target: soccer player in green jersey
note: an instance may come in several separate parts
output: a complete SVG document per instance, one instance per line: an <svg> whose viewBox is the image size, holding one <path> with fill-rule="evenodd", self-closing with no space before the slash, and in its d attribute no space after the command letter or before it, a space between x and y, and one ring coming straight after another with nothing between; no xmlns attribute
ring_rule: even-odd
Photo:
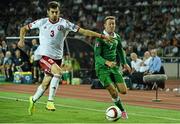
<svg viewBox="0 0 180 124"><path fill-rule="evenodd" d="M107 16L104 20L104 29L103 34L107 36L111 36L115 39L111 41L113 42L107 42L104 40L100 38L97 38L96 41L94 49L95 53L95 65L96 73L102 84L109 92L115 105L119 107L119 108L122 112L122 119L127 119L128 117L127 113L124 108L122 104L121 100L118 94L118 91L123 94L126 94L127 92L127 87L124 80L123 79L122 74L117 63L118 60L116 59L120 59L119 60L123 66L123 68L128 70L130 73L131 69L126 62L126 56L121 43L122 42L121 38L118 34L114 32L115 30L116 25L115 18L114 16Z"/></svg>

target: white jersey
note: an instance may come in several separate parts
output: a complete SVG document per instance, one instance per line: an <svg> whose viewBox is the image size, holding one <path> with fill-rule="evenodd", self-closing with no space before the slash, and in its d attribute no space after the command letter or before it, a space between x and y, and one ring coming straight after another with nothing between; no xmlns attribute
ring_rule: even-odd
<svg viewBox="0 0 180 124"><path fill-rule="evenodd" d="M35 54L35 60L36 60L40 59L43 55L46 56L47 56L53 59L62 59L63 55L63 53L64 41L67 35L70 31L77 32L79 28L78 26L70 22L69 21L62 18L59 18L58 21L54 23L49 20L49 18L43 18L38 20L37 20L33 22L28 25L30 29L33 29L38 28L39 30L39 38L40 44L38 48L36 49Z"/></svg>
<svg viewBox="0 0 180 124"><path fill-rule="evenodd" d="M140 70L140 65L142 61L141 59L137 59L136 61L131 61L131 67L135 69L136 72L139 72Z"/></svg>
<svg viewBox="0 0 180 124"><path fill-rule="evenodd" d="M150 57L144 61L144 66L141 66L140 68L140 72L144 72L149 70L149 63L152 58L153 57Z"/></svg>

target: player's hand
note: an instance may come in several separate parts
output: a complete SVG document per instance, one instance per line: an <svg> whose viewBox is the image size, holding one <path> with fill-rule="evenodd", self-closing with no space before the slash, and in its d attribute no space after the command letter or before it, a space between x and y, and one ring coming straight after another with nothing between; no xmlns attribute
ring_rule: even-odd
<svg viewBox="0 0 180 124"><path fill-rule="evenodd" d="M105 40L108 42L112 42L113 41L113 37L111 36L105 36Z"/></svg>
<svg viewBox="0 0 180 124"><path fill-rule="evenodd" d="M18 43L18 47L21 48L23 48L25 45L24 41L22 40L21 39Z"/></svg>
<svg viewBox="0 0 180 124"><path fill-rule="evenodd" d="M131 69L129 65L127 64L123 65L124 69L127 70L128 70L129 73L131 73Z"/></svg>
<svg viewBox="0 0 180 124"><path fill-rule="evenodd" d="M101 38L108 42L112 42L113 41L113 37L112 36L108 36L101 34Z"/></svg>
<svg viewBox="0 0 180 124"><path fill-rule="evenodd" d="M108 67L112 67L116 66L117 63L112 61L106 61L105 63Z"/></svg>

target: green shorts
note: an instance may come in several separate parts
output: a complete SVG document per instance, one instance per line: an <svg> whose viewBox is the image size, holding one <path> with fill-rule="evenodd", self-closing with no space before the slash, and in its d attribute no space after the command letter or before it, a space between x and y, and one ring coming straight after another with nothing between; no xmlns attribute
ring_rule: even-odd
<svg viewBox="0 0 180 124"><path fill-rule="evenodd" d="M116 68L111 68L104 70L106 69L98 70L98 74L97 75L101 83L104 87L106 87L110 84L113 83L117 84L115 83L124 83L124 80L122 74L119 70L119 68L115 67Z"/></svg>

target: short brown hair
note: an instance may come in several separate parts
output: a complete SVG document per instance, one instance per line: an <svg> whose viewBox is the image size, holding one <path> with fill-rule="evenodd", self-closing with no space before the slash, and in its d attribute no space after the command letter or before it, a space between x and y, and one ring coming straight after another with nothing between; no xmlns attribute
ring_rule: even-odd
<svg viewBox="0 0 180 124"><path fill-rule="evenodd" d="M115 20L116 19L115 16L106 16L104 19L104 24L108 19L112 19Z"/></svg>
<svg viewBox="0 0 180 124"><path fill-rule="evenodd" d="M56 1L52 1L48 3L47 9L50 10L50 8L57 9L55 8L60 8L60 3Z"/></svg>

